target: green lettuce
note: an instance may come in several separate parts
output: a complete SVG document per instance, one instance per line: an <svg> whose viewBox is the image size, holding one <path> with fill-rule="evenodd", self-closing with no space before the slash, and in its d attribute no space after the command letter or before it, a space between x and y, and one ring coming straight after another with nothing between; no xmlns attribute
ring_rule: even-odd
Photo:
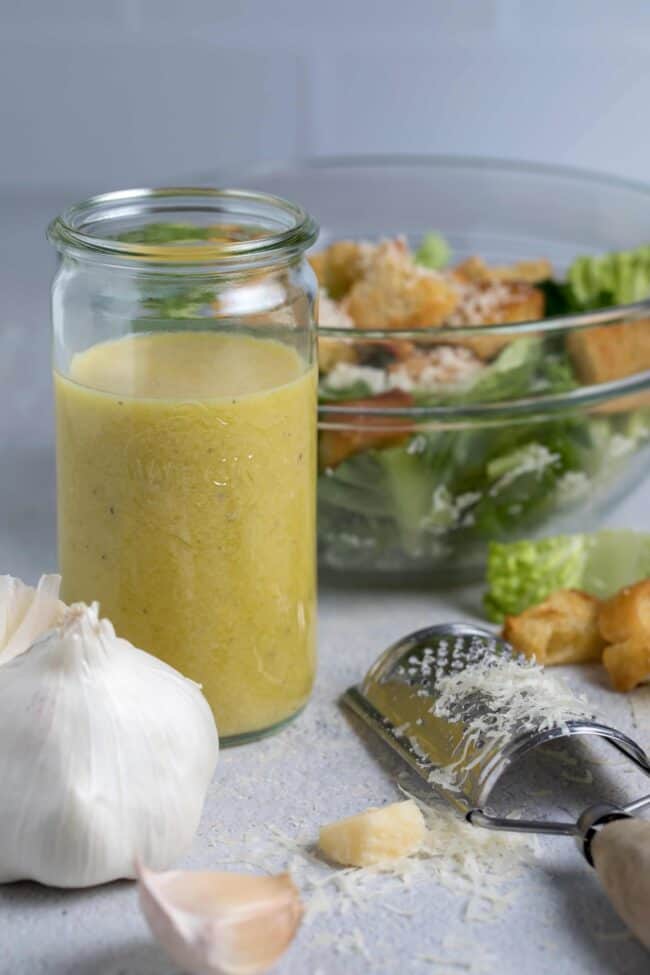
<svg viewBox="0 0 650 975"><path fill-rule="evenodd" d="M449 264L452 252L449 245L443 236L435 232L427 232L423 237L419 246L414 255L415 262L424 267L434 270L441 270Z"/></svg>
<svg viewBox="0 0 650 975"><path fill-rule="evenodd" d="M148 297L143 300L142 307L155 319L165 321L171 319L197 319L205 315L206 311L216 298L216 290L201 286L164 289L166 294L156 297ZM150 328L152 323L148 322Z"/></svg>
<svg viewBox="0 0 650 975"><path fill-rule="evenodd" d="M558 393L569 391L577 386L572 368L566 357L548 351L544 346L543 340L535 336L524 336L508 344L491 363L484 368L472 382L462 384L452 389L441 388L434 391L415 390L413 394L416 406L459 405L508 401L531 392ZM320 386L320 398L323 403L343 402L348 399L370 398L374 394L371 386L361 378L356 378L345 388L331 388L328 384L328 376L323 376Z"/></svg>
<svg viewBox="0 0 650 975"><path fill-rule="evenodd" d="M180 223L163 222L146 224L130 231L126 231L119 235L118 239L124 242L157 245L173 243L187 243L198 240L205 240L214 232L213 228Z"/></svg>
<svg viewBox="0 0 650 975"><path fill-rule="evenodd" d="M629 530L604 530L593 533L555 536L538 540L523 540L510 543L491 542L488 553L487 576L488 588L484 602L488 618L500 623L506 615L517 614L540 602L557 589L578 588L600 597L608 597L622 587L650 575L650 533L642 533Z"/></svg>
<svg viewBox="0 0 650 975"><path fill-rule="evenodd" d="M596 256L585 256L577 258L568 269L566 284L569 296L574 310L591 310L618 304L626 304L646 299L650 294L650 245L644 245L633 250L623 251Z"/></svg>

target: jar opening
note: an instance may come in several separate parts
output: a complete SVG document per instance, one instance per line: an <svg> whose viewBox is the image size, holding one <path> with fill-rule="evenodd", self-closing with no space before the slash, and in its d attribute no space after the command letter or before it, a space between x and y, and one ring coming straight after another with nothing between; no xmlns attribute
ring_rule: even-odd
<svg viewBox="0 0 650 975"><path fill-rule="evenodd" d="M297 256L314 242L318 234L317 224L300 206L273 195L244 190L183 187L177 188L138 189L101 194L68 208L49 225L48 238L60 252L84 256L111 257L125 263L194 265L223 264L262 265Z"/></svg>

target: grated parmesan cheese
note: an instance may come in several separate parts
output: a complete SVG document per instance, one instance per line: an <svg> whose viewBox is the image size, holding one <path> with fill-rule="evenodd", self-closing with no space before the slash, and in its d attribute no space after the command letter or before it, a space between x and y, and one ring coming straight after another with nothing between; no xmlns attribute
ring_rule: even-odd
<svg viewBox="0 0 650 975"><path fill-rule="evenodd" d="M400 910L386 899L403 888L435 883L465 898L465 914L485 922L494 921L512 906L511 893L512 884L539 849L537 838L521 834L500 833L471 826L444 803L426 804L400 785L400 792L417 803L424 817L426 830L421 849L415 855L365 868L332 868L315 854L310 830L292 837L277 827L269 824L264 833L243 835L241 842L241 857L229 849L228 856L216 859L219 866L243 864L256 870L272 872L287 868L301 890L306 906L306 922L309 926L322 914L346 916L352 911L366 911L376 905L390 913L408 916L414 912Z"/></svg>
<svg viewBox="0 0 650 975"><path fill-rule="evenodd" d="M334 391L342 391L360 382L365 384L374 396L392 390L400 390L406 392L432 392L462 386L473 380L485 367L477 357L468 349L452 346L440 346L403 363L397 363L388 370L370 366L338 361L323 381L324 388Z"/></svg>
<svg viewBox="0 0 650 975"><path fill-rule="evenodd" d="M434 535L444 536L451 527L472 525L474 521L473 509L483 496L480 492L473 491L454 496L445 485L438 485L434 490L431 497L431 510L421 521L422 528Z"/></svg>
<svg viewBox="0 0 650 975"><path fill-rule="evenodd" d="M612 437L608 446L608 452L611 458L617 458L625 455L635 448L636 442L635 440L616 432Z"/></svg>
<svg viewBox="0 0 650 975"><path fill-rule="evenodd" d="M388 380L391 388L401 388L406 391L415 390L426 392L433 392L466 385L475 379L478 374L484 370L485 366L471 350L461 346L441 346L425 351L420 350L404 362L395 364L390 368Z"/></svg>
<svg viewBox="0 0 650 975"><path fill-rule="evenodd" d="M587 475L581 471L568 471L559 478L556 485L556 493L560 502L568 502L585 497L591 491L591 483Z"/></svg>
<svg viewBox="0 0 650 975"><path fill-rule="evenodd" d="M330 298L325 290L321 288L319 293L318 314L318 323L320 327L341 328L354 328L354 323L341 304Z"/></svg>
<svg viewBox="0 0 650 975"><path fill-rule="evenodd" d="M470 281L459 280L452 272L446 275L457 291L458 295L458 303L455 309L447 319L445 324L454 327L459 327L486 324L494 321L499 317L499 313L512 299L512 288L507 284L498 282Z"/></svg>
<svg viewBox="0 0 650 975"><path fill-rule="evenodd" d="M520 476L531 473L541 477L545 470L561 461L560 455L551 451L543 444L532 442L518 452L517 461L510 467L494 482L489 491L490 496L495 496L502 490L508 487Z"/></svg>
<svg viewBox="0 0 650 975"><path fill-rule="evenodd" d="M495 970L497 960L494 955L483 947L477 952L475 945L469 944L466 939L459 939L447 934L442 941L439 948L445 953L436 954L432 953L416 955L417 959L435 967L440 967L446 972L464 971L474 975L487 975Z"/></svg>
<svg viewBox="0 0 650 975"><path fill-rule="evenodd" d="M384 370L369 366L358 365L345 362L338 362L325 378L324 385L333 392L344 390L359 382L365 383L372 394L379 394L388 390L387 375Z"/></svg>
<svg viewBox="0 0 650 975"><path fill-rule="evenodd" d="M458 757L452 762L429 773L429 781L445 788L462 788L470 771L507 743L515 735L531 730L542 731L557 727L565 729L567 721L586 717L589 713L586 700L572 691L560 678L550 675L533 660L526 661L494 655L456 672L440 675L436 684L437 699L430 712L437 717L463 722L464 730L456 751Z"/></svg>

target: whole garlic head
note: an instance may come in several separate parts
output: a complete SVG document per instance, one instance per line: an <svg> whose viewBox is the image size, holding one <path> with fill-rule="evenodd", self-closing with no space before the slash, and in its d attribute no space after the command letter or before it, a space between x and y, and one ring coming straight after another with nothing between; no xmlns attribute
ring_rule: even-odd
<svg viewBox="0 0 650 975"><path fill-rule="evenodd" d="M158 870L167 867L191 845L218 756L218 736L212 713L198 686L161 661L117 637L109 621L98 619L98 605L75 604L66 610L60 626L0 668L0 882L28 879L59 887L82 887L135 876L135 861L138 856Z"/></svg>

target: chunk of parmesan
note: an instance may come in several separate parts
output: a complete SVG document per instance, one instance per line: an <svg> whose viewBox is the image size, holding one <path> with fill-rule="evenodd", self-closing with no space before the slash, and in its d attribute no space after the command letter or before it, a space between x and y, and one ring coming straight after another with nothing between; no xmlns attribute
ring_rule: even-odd
<svg viewBox="0 0 650 975"><path fill-rule="evenodd" d="M424 817L415 802L408 800L379 808L371 808L364 812L322 827L320 831L318 844L321 851L332 861L346 865L364 867L385 863L410 855L421 847L425 834Z"/></svg>

